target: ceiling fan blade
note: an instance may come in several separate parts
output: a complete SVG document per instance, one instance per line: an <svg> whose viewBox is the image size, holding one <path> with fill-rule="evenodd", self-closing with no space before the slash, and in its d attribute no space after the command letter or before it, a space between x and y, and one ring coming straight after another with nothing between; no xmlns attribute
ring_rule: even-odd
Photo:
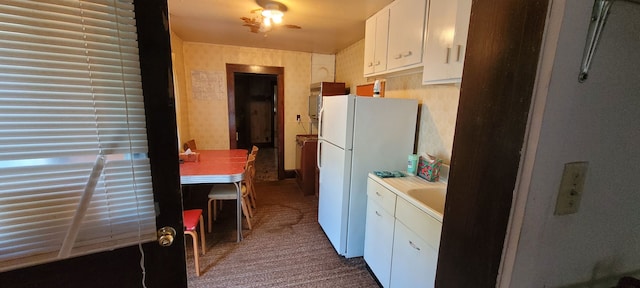
<svg viewBox="0 0 640 288"><path fill-rule="evenodd" d="M303 27L296 25L290 24L287 24L283 25L284 27L294 29L300 29Z"/></svg>
<svg viewBox="0 0 640 288"><path fill-rule="evenodd" d="M256 22L252 19L246 17L242 17L239 19L243 20L246 24L252 24Z"/></svg>

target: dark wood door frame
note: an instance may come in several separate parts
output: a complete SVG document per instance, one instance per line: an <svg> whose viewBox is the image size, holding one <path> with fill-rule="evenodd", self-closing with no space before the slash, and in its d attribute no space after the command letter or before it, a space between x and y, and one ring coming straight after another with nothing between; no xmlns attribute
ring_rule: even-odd
<svg viewBox="0 0 640 288"><path fill-rule="evenodd" d="M465 60L454 140L436 277L436 287L496 287L503 248L524 141L528 118L536 77L547 13L549 0L526 1L512 0L473 0Z"/></svg>
<svg viewBox="0 0 640 288"><path fill-rule="evenodd" d="M277 76L277 102L276 106L277 120L276 128L277 132L277 159L278 179L285 179L284 164L284 88L284 67L262 66L238 64L226 64L227 87L228 97L229 134L230 148L232 149L236 148L236 130L235 91L235 73L241 73L264 74Z"/></svg>

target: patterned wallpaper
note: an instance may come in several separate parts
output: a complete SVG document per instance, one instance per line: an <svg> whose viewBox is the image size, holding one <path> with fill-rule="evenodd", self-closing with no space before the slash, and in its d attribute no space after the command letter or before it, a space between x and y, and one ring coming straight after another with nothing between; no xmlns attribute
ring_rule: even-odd
<svg viewBox="0 0 640 288"><path fill-rule="evenodd" d="M172 33L171 35L172 57L174 72L174 93L176 101L176 110L178 137L178 147L182 147L182 143L184 143L192 138L189 129L188 115L189 116L187 97L183 97L186 95L186 87L184 71L182 68L184 65L184 59L182 51L183 47L183 41L176 35Z"/></svg>
<svg viewBox="0 0 640 288"><path fill-rule="evenodd" d="M311 53L186 42L172 33L172 47L174 51L177 109L182 110L178 115L178 129L182 142L195 138L200 149L225 149L229 148L225 63L285 67L285 170L295 169L295 135L302 134L316 133L315 129L311 129L307 115L308 89L311 77ZM442 159L446 163L450 163L459 97L459 87L455 85L430 85L426 86L421 84L421 72L403 76L380 78L386 82L386 97L419 99L420 107L417 153L430 153ZM364 52L364 38L336 54L335 76L337 82L345 82L353 93L357 85L372 83L376 78L363 78ZM192 91L192 71L210 73L221 73L223 84L218 96L203 98L194 98ZM297 114L302 115L302 122L296 122Z"/></svg>
<svg viewBox="0 0 640 288"><path fill-rule="evenodd" d="M363 76L364 60L364 37L363 39L340 51L336 55L336 82L345 82L346 86L350 88L351 93L354 94L358 85L367 84L367 79Z"/></svg>
<svg viewBox="0 0 640 288"><path fill-rule="evenodd" d="M226 149L230 148L228 129L228 106L226 86L226 64L239 64L284 67L285 130L284 149L285 157L284 170L295 170L295 155L296 151L295 135L308 133L308 125L305 116L300 124L296 120L296 115L306 116L309 90L311 67L311 53L221 45L187 42L181 42L182 50L177 45L173 45L175 55L182 54L183 59L182 72L175 72L183 78L178 80L180 90L184 85L184 93L180 92L180 108L187 113L187 119L181 123L187 122L188 132L180 133L195 139L199 149ZM198 93L200 87L193 87L193 83L200 85L202 81L192 81L193 75L199 77L203 75L209 79L207 93ZM175 62L174 70L180 69L180 63ZM176 43L177 36L173 35L172 42Z"/></svg>
<svg viewBox="0 0 640 288"><path fill-rule="evenodd" d="M385 97L418 99L420 107L417 153L428 153L443 159L446 164L450 163L459 97L459 87L455 85L421 85L422 73L413 74L379 79L386 81ZM357 85L372 83L376 78L367 79L363 77L364 53L364 38L339 52L336 56L336 81L346 83L353 93Z"/></svg>

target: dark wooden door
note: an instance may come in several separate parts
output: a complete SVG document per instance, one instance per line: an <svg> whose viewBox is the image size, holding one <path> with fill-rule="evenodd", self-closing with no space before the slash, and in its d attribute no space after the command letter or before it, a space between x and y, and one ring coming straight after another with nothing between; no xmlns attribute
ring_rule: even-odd
<svg viewBox="0 0 640 288"><path fill-rule="evenodd" d="M147 287L187 287L185 259L184 238L182 231L182 207L177 152L177 139L173 90L171 71L171 55L169 38L166 0L136 0L135 5L144 96L147 119L147 130L155 200L157 208L157 227L170 226L176 228L178 234L172 246L168 247L161 247L155 242L143 244L145 275L141 267L142 254L138 246L128 247L11 271L0 273L0 286L5 287L142 287L143 276Z"/></svg>
<svg viewBox="0 0 640 288"><path fill-rule="evenodd" d="M473 0L456 124L447 194L437 268L436 287L496 287L510 211L524 142L528 116L536 78L549 1L487 0Z"/></svg>

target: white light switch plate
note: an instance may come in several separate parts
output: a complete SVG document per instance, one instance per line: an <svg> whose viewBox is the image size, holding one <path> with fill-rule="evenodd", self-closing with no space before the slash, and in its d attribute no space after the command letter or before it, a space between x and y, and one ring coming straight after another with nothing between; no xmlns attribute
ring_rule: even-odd
<svg viewBox="0 0 640 288"><path fill-rule="evenodd" d="M588 162L573 162L565 164L564 170L559 190L554 215L563 215L576 213L579 209L581 197L584 190L584 185L588 166Z"/></svg>

